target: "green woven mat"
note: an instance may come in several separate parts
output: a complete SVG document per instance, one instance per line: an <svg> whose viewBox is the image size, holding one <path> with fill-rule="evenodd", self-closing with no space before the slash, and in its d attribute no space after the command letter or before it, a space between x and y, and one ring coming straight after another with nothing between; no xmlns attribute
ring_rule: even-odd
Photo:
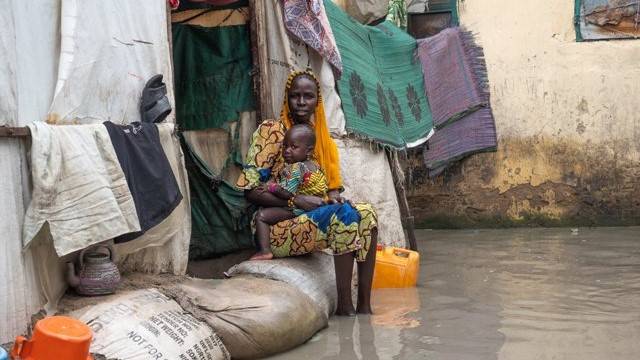
<svg viewBox="0 0 640 360"><path fill-rule="evenodd" d="M343 62L344 70L338 86L346 119L347 132L397 148L401 148L426 136L432 129L432 119L425 93L422 69L415 55L416 47L416 40L388 21L374 27L363 25L354 20L329 0L325 0L325 5L329 19Z"/></svg>
<svg viewBox="0 0 640 360"><path fill-rule="evenodd" d="M242 25L218 27L205 27L181 24L172 24L173 50L176 109L177 120L183 130L198 130L212 128L226 128L226 123L239 119L239 112L255 110L255 100L253 94L251 74L252 66L248 25Z"/></svg>
<svg viewBox="0 0 640 360"><path fill-rule="evenodd" d="M189 259L205 259L236 251L253 247L253 239L250 227L251 208L245 199L243 192L237 190L231 185L220 179L193 150L182 136L181 142L185 157L185 163L188 175L191 203L192 227L189 255Z"/></svg>

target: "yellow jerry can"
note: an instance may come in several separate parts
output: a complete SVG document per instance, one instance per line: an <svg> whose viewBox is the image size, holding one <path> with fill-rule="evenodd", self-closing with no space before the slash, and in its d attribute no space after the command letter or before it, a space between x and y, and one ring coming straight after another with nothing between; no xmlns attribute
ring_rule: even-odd
<svg viewBox="0 0 640 360"><path fill-rule="evenodd" d="M372 287L373 289L384 288L395 288L416 287L419 270L419 261L420 257L418 252L401 248L389 247L384 247L378 246L377 250L375 267Z"/></svg>

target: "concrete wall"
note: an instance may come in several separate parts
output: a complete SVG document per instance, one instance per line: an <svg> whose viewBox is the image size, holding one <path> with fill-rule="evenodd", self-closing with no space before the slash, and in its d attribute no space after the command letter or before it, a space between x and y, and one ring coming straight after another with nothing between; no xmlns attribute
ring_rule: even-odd
<svg viewBox="0 0 640 360"><path fill-rule="evenodd" d="M485 51L491 89L491 97L499 138L499 150L495 153L473 155L438 178L431 180L422 179L420 167L414 169L410 201L418 221L427 226L491 226L525 224L555 225L588 224L640 224L640 40L625 40L576 43L573 25L574 1L563 0L531 1L484 0L464 0L459 3L461 24L476 34Z"/></svg>

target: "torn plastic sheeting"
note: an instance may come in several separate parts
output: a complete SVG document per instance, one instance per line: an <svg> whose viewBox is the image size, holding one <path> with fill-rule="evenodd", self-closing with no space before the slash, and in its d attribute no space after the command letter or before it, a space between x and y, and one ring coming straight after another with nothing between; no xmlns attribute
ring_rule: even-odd
<svg viewBox="0 0 640 360"><path fill-rule="evenodd" d="M100 123L108 120L118 124L126 124L139 120L138 99L147 80L155 74L163 74L167 87L169 100L173 104L173 76L167 31L166 0L129 1L125 0L99 1L62 0L61 27L61 51L59 60L58 77L53 102L50 108L49 123ZM173 112L167 121L173 122Z"/></svg>
<svg viewBox="0 0 640 360"><path fill-rule="evenodd" d="M232 267L226 272L229 276L250 275L281 281L291 285L295 287L310 297L321 309L328 318L335 312L337 304L337 292L335 282L335 273L333 256L323 252L317 252L307 256L278 259L267 261L245 261Z"/></svg>
<svg viewBox="0 0 640 360"><path fill-rule="evenodd" d="M204 321L219 335L233 359L256 359L288 350L305 342L318 331L327 326L328 320L311 298L291 285L278 281L248 276L243 276L225 280L213 280L191 279L179 284L168 290L180 305L199 320Z"/></svg>

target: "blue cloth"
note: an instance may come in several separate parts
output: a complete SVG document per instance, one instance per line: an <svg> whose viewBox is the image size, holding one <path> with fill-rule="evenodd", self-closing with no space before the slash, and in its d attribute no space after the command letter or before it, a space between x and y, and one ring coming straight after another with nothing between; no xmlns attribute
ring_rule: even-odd
<svg viewBox="0 0 640 360"><path fill-rule="evenodd" d="M326 233L331 221L334 216L344 225L350 225L354 223L359 223L361 219L360 215L357 210L347 203L343 204L333 204L322 206L306 213L306 214L318 227L322 232Z"/></svg>

